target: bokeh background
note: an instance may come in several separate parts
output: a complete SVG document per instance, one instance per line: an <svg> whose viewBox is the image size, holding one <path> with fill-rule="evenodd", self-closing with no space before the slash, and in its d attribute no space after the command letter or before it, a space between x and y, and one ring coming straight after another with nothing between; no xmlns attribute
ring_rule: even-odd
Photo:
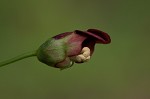
<svg viewBox="0 0 150 99"><path fill-rule="evenodd" d="M89 28L96 28L107 32L111 37L112 43L108 45L96 45L96 49L92 58L89 62L80 65L76 64L71 68L61 71L57 69L49 67L39 62L36 57L25 59L1 68L0 69L0 99L150 99L150 38L150 1L148 0L0 0L0 61L6 60L22 53L37 49L45 40L59 33L77 30L75 29L85 30Z"/></svg>

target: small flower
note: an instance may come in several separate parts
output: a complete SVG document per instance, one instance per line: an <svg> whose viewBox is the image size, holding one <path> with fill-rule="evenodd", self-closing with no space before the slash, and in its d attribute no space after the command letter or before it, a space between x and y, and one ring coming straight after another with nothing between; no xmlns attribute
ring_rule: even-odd
<svg viewBox="0 0 150 99"><path fill-rule="evenodd" d="M72 66L74 62L77 63L83 63L88 61L91 57L94 51L94 47L96 43L103 44L107 44L111 42L111 40L108 34L102 31L95 29L89 29L86 31L75 30L74 32L66 32L55 36L49 39L44 43L42 44L38 50L37 54L38 60L48 65L53 67L62 69L67 68Z"/></svg>

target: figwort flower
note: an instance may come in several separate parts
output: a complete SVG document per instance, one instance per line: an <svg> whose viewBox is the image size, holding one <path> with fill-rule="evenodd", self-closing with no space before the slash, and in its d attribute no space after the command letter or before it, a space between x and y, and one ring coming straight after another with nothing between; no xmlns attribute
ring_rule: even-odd
<svg viewBox="0 0 150 99"><path fill-rule="evenodd" d="M49 39L44 43L41 45L37 52L37 56L39 60L40 61L48 65L53 67L62 69L67 68L72 66L74 62L77 63L83 63L89 60L92 55L94 51L94 47L96 43L103 44L107 44L111 42L110 36L106 33L102 31L95 29L89 29L86 31L76 30L73 32L66 32L55 36Z"/></svg>
<svg viewBox="0 0 150 99"><path fill-rule="evenodd" d="M49 39L38 48L38 50L33 51L25 53L10 59L5 61L0 62L0 67L4 66L11 63L21 60L28 57L37 56L38 60L41 61L41 62L53 67L63 69L71 67L74 63L83 63L88 61L91 57L94 51L94 47L96 43L103 44L107 44L111 42L111 40L108 34L102 31L95 29L87 29L89 30L85 31L76 30L72 32L66 32L55 36Z"/></svg>

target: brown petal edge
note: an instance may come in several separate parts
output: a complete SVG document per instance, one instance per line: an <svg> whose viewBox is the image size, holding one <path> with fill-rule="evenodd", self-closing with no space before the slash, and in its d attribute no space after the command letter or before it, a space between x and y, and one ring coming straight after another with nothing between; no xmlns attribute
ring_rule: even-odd
<svg viewBox="0 0 150 99"><path fill-rule="evenodd" d="M96 29L88 29L87 31L75 30L76 33L84 35L87 35L96 39L96 43L107 44L109 44L111 41L110 36L106 33L100 30Z"/></svg>

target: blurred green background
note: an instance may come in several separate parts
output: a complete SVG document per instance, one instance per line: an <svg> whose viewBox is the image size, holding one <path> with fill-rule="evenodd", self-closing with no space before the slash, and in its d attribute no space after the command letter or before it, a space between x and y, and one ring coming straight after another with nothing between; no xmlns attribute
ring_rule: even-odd
<svg viewBox="0 0 150 99"><path fill-rule="evenodd" d="M34 57L22 60L4 67L0 67L0 99L150 99L150 38L150 1L148 0L0 0L0 61L8 59L25 52L37 49L45 40L57 34L78 29L85 30L89 28L96 28L107 32L111 37L112 43L108 45L96 45L96 49L92 58L89 62L80 65L76 64L71 68L61 71L57 69L49 67L41 63Z"/></svg>

